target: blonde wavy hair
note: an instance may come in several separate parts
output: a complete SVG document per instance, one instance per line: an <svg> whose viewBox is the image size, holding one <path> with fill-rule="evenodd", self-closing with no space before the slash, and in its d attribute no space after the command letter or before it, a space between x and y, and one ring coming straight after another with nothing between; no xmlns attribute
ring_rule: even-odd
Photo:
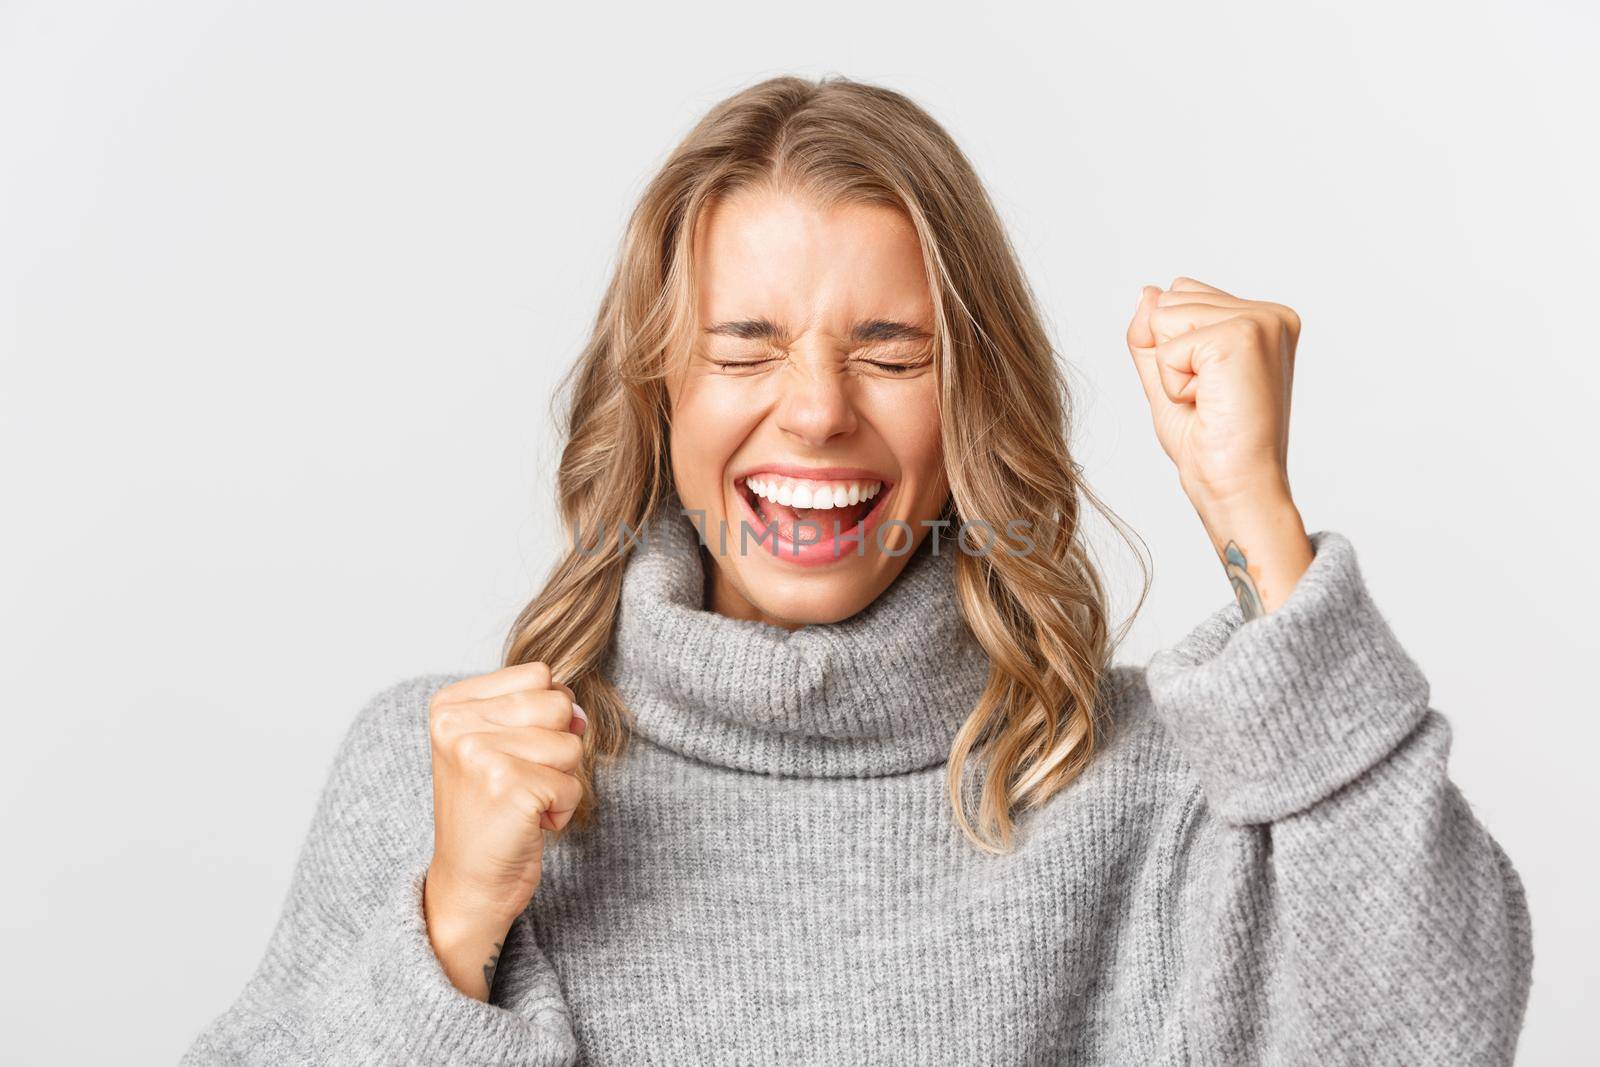
<svg viewBox="0 0 1600 1067"><path fill-rule="evenodd" d="M545 661L588 713L583 801L567 830L587 825L596 801L592 785L596 761L620 756L629 735L630 713L602 672L619 606L626 550L579 551L571 531L641 528L672 498L665 376L684 352L694 329L693 239L696 222L715 199L764 182L809 195L824 204L858 200L895 207L908 216L919 236L935 311L935 357L944 455L951 492L945 515L955 522L1028 520L1035 547L1030 553L957 554L957 589L964 618L992 662L986 688L953 743L947 774L954 818L973 843L994 853L1010 848L1016 813L1047 801L1084 769L1106 729L1099 698L1113 652L1149 590L1149 563L1136 547L1145 585L1127 621L1113 634L1105 591L1079 524L1084 504L1097 508L1131 546L1129 529L1089 490L1069 452L1071 408L1067 384L1012 246L984 187L959 147L929 114L898 92L842 78L778 77L749 87L714 106L680 143L648 185L633 213L588 342L561 386L555 417L565 440L557 475L559 509L569 543L538 593L519 614L504 644L503 665ZM983 767L976 826L969 815L964 773L975 750Z"/></svg>

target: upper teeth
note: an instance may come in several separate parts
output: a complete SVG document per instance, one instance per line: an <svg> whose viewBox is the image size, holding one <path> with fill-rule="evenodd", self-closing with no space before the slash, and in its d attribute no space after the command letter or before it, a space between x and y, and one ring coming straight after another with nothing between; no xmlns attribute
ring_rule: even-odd
<svg viewBox="0 0 1600 1067"><path fill-rule="evenodd" d="M881 482L850 482L818 481L762 476L754 476L746 479L748 486L757 495L785 506L814 509L840 508L856 504L874 497L881 490Z"/></svg>

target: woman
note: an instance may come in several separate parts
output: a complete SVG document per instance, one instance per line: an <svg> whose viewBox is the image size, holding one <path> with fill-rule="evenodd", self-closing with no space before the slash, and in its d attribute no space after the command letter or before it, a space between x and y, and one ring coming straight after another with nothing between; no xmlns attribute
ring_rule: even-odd
<svg viewBox="0 0 1600 1067"><path fill-rule="evenodd" d="M778 78L715 106L644 192L572 386L558 493L570 545L510 633L502 668L484 676L417 676L379 693L357 718L338 757L264 962L237 1002L196 1041L192 1062L641 1063L1479 1063L1511 1059L1530 981L1529 919L1518 877L1445 774L1449 729L1365 588L1350 541L1330 530L1308 535L1288 489L1286 439L1297 315L1187 279L1143 288L1126 338L1159 435L1236 596L1143 669L1115 666L1105 595L1084 543L1080 505L1099 506L1069 456L1067 393L1028 288L979 179L941 127L902 95L858 83Z"/></svg>

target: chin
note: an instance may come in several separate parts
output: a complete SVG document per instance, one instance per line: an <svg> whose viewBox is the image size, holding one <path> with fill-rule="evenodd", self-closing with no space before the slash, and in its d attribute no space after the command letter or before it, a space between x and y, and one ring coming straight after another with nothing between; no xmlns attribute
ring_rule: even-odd
<svg viewBox="0 0 1600 1067"><path fill-rule="evenodd" d="M842 560L827 568L800 568L770 560L725 558L719 563L754 609L764 617L796 626L839 622L858 613L872 603L893 578L898 568L884 573L883 562L902 563L904 559L880 561L869 555L846 562Z"/></svg>

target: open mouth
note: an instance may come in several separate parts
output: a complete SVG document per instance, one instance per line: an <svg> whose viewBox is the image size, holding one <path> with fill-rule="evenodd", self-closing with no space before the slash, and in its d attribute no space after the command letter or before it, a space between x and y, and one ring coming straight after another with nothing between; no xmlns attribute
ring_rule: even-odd
<svg viewBox="0 0 1600 1067"><path fill-rule="evenodd" d="M753 536L766 536L768 527L776 532L780 555L787 552L835 556L851 551L860 552L868 527L879 516L892 484L881 478L797 478L766 472L755 472L736 481L735 488L749 510Z"/></svg>

